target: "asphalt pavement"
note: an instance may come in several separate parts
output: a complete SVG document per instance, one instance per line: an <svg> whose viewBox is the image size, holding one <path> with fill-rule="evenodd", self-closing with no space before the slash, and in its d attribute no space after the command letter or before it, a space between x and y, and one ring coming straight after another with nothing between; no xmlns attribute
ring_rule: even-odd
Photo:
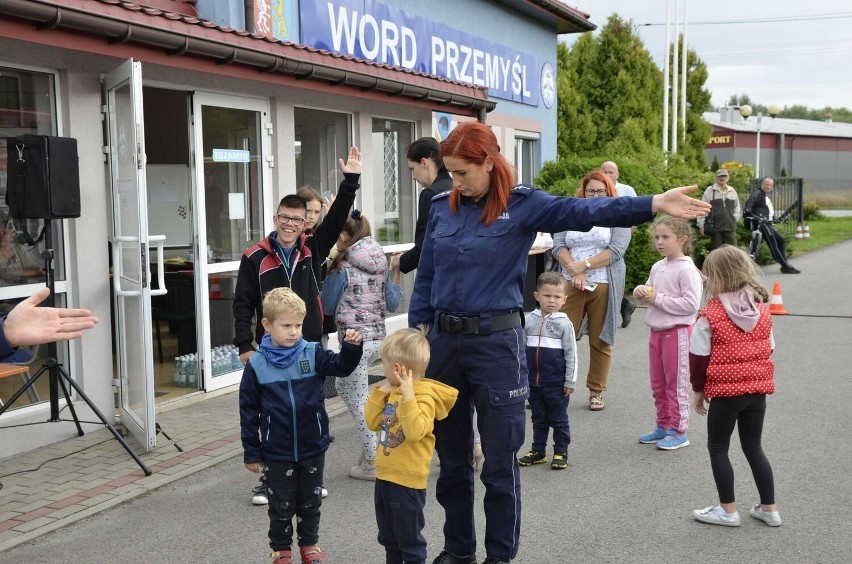
<svg viewBox="0 0 852 564"><path fill-rule="evenodd" d="M642 322L644 310L636 310L632 326L618 332L604 412L589 412L584 388L579 388L569 408L572 438L569 470L552 471L547 464L522 469L523 511L521 546L516 563L734 561L761 563L852 563L849 533L852 529L852 490L847 481L852 454L848 402L852 392L852 241L794 258L801 275L780 275L777 265L764 268L767 288L779 281L784 305L791 315L774 317L777 392L769 399L763 445L775 471L777 498L784 524L773 530L748 516L747 507L758 500L755 486L735 435L731 452L742 519L740 528L710 526L693 521L691 511L717 502L706 449L706 420L692 413L689 435L691 446L669 453L638 443L637 436L653 428L654 414L647 369L647 329ZM233 457L142 496L0 553L0 563L97 562L101 564L125 562L154 563L200 561L214 563L269 562L266 535L268 523L265 509L249 504L255 476L244 469L240 457ZM331 419L336 440L328 452L325 481L331 495L324 500L319 543L330 556L328 562L381 564L385 559L377 542L372 502L373 484L348 478L347 469L356 463L359 451L352 419L345 413ZM434 465L425 509L430 560L442 548L442 512L433 495L437 470ZM481 482L477 482L479 558L484 560ZM579 342L582 387L589 348L585 339Z"/></svg>

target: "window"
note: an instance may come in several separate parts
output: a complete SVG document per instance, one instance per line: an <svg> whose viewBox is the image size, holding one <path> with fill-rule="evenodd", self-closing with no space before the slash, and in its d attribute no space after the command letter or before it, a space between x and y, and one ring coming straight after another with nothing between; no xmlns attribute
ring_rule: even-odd
<svg viewBox="0 0 852 564"><path fill-rule="evenodd" d="M538 152L538 138L516 137L515 142L515 149L516 153L515 157L518 179L518 183L523 183L532 184L535 177L539 171Z"/></svg>
<svg viewBox="0 0 852 564"><path fill-rule="evenodd" d="M370 211L369 218L373 225L375 238L383 245L390 245L414 242L414 234L416 198L412 175L408 168L405 153L413 138L413 123L378 118L374 118L372 129L372 146L374 151L380 151L382 157L372 165L377 169L373 175L381 189L374 196L374 209Z"/></svg>
<svg viewBox="0 0 852 564"><path fill-rule="evenodd" d="M5 201L9 164L7 138L25 135L58 135L56 107L55 76L50 73L0 66L0 313L7 313L20 301L33 293L32 285L45 283L43 250L53 248L53 265L57 294L55 298L57 306L65 306L64 234L62 221L54 221L52 225L52 240L49 245L39 236L44 226L44 220L11 218ZM35 373L47 353L45 347L21 348L10 361L33 366L31 373ZM48 378L40 378L35 388L17 400L12 409L48 400ZM9 386L19 387L21 383L7 377L1 384L0 397L9 398ZM67 344L58 346L59 363L67 363L68 350ZM36 241L32 245L26 240L25 231Z"/></svg>
<svg viewBox="0 0 852 564"><path fill-rule="evenodd" d="M323 197L335 196L343 176L338 167L338 158L345 158L352 143L352 117L348 114L304 108L295 108L294 115L296 155L296 182L298 187L309 186L321 193Z"/></svg>

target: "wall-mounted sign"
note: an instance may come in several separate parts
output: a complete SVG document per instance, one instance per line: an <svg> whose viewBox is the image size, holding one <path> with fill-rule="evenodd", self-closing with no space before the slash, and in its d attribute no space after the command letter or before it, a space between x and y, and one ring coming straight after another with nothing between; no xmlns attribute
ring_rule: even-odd
<svg viewBox="0 0 852 564"><path fill-rule="evenodd" d="M727 146L731 145L732 139L732 135L713 135L708 139L707 145L720 146Z"/></svg>
<svg viewBox="0 0 852 564"><path fill-rule="evenodd" d="M300 23L302 44L367 60L405 68L456 81L487 87L490 96L535 106L539 106L540 92L539 64L535 57L514 49L423 18L373 0L316 0L300 3Z"/></svg>
<svg viewBox="0 0 852 564"><path fill-rule="evenodd" d="M212 158L214 162L250 162L250 151L246 150L226 149L218 149L214 148L212 151Z"/></svg>

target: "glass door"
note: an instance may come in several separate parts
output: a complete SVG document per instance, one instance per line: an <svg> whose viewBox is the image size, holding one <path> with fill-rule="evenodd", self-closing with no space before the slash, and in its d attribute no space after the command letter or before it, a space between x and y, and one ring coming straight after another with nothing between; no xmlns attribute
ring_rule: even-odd
<svg viewBox="0 0 852 564"><path fill-rule="evenodd" d="M109 147L110 190L113 216L111 242L113 263L112 284L116 317L117 365L120 395L119 411L121 421L147 452L156 446L154 403L153 355L151 329L149 250L145 166L145 151L142 101L141 64L130 59L105 77Z"/></svg>
<svg viewBox="0 0 852 564"><path fill-rule="evenodd" d="M243 368L234 345L233 301L240 261L243 252L273 230L271 218L274 214L271 186L272 161L267 158L272 131L268 101L203 93L194 95L196 181L193 200L196 204L195 216L198 223L194 267L199 307L199 344L199 365L203 371L204 389L211 390L239 383Z"/></svg>

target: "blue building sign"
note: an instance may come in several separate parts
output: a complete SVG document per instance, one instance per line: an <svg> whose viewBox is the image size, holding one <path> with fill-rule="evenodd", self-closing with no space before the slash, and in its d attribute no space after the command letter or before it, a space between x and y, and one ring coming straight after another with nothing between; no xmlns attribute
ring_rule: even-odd
<svg viewBox="0 0 852 564"><path fill-rule="evenodd" d="M373 0L318 0L300 3L301 44L380 63L397 66L456 81L487 87L491 96L535 106L539 105L540 67L535 57L519 51L426 19Z"/></svg>

